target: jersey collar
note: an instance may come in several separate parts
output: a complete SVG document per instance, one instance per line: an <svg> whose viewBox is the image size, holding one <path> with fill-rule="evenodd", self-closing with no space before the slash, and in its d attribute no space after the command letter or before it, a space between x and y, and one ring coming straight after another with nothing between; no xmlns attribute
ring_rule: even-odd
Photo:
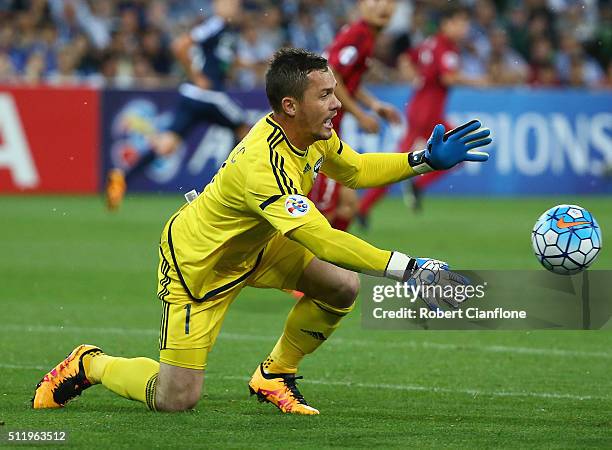
<svg viewBox="0 0 612 450"><path fill-rule="evenodd" d="M308 149L304 150L300 150L293 146L287 137L284 131L280 125L275 121L274 121L272 113L271 113L266 116L266 122L278 131L280 131L282 138L287 144L291 151L298 156L303 157L308 153Z"/></svg>

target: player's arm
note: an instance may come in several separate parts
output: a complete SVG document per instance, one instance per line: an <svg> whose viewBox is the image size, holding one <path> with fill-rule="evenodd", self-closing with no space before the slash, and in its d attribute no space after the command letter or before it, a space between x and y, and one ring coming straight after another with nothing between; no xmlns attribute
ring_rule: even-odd
<svg viewBox="0 0 612 450"><path fill-rule="evenodd" d="M379 129L379 125L375 117L368 114L361 106L357 100L349 93L343 80L342 75L338 70L332 67L332 70L336 79L337 83L334 93L342 105L343 110L354 115L360 126L362 128L367 132L376 133Z"/></svg>
<svg viewBox="0 0 612 450"><path fill-rule="evenodd" d="M301 177L296 173L292 173L290 168L274 158L269 162L263 159L249 170L245 185L245 201L250 211L264 219L284 235L299 242L321 259L351 270L370 273L383 273L392 253L378 249L352 235L333 229L311 200L304 196L298 181Z"/></svg>
<svg viewBox="0 0 612 450"><path fill-rule="evenodd" d="M436 125L425 149L413 151L408 153L376 153L360 154L356 152L347 144L341 141L335 133L327 142L328 146L325 161L322 166L322 170L325 174L347 186L356 189L382 186L397 182L416 175L438 170L448 169L461 162L466 161L484 162L489 158L487 153L475 150L491 143L490 130L481 127L480 121L473 120L445 133L443 125Z"/></svg>
<svg viewBox="0 0 612 450"><path fill-rule="evenodd" d="M485 87L489 85L488 79L485 77L481 77L473 78L465 76L461 71L455 71L442 74L440 79L443 84L448 87L458 86L479 87Z"/></svg>
<svg viewBox="0 0 612 450"><path fill-rule="evenodd" d="M470 284L468 280L461 275L450 271L447 263L429 258L414 258L400 252L394 251L381 250L362 240L346 232L334 229L317 210L311 220L289 232L286 236L307 248L320 259L349 270L375 276L390 278L399 281L405 281L414 282L415 286L437 284L443 286L453 286ZM431 310L440 310L442 300L456 309L460 302L449 296L441 296L435 290L418 294ZM438 281L432 281L432 277L435 272L440 276L433 278Z"/></svg>
<svg viewBox="0 0 612 450"><path fill-rule="evenodd" d="M485 87L489 84L486 77L472 78L466 76L460 71L459 64L459 57L457 53L453 51L447 51L441 56L439 66L440 73L439 78L441 83L448 87L458 86L479 87Z"/></svg>
<svg viewBox="0 0 612 450"><path fill-rule="evenodd" d="M413 60L408 52L405 52L400 55L397 60L398 71L402 80L409 83L414 83L418 78L417 71L414 64Z"/></svg>
<svg viewBox="0 0 612 450"><path fill-rule="evenodd" d="M374 276L385 277L395 280L414 282L415 286L434 284L445 286L449 285L468 284L468 280L460 275L448 270L448 265L441 261L425 258L414 258L401 252L380 249L346 232L334 229L310 200L302 196L296 194L281 196L263 209L257 203L264 197L259 197L252 207L276 228L288 237L308 249L319 259L349 270ZM454 307L458 307L460 302L445 296L440 298L434 291L433 295L422 292L418 296L433 310L439 309L443 301ZM299 215L292 215L291 210L293 201L300 201L303 207ZM440 275L433 280L431 276L434 272Z"/></svg>
<svg viewBox="0 0 612 450"><path fill-rule="evenodd" d="M360 87L356 92L355 96L358 101L377 114L377 115L391 123L397 124L401 122L401 118L399 113L396 108L389 104L381 101L375 97L363 87Z"/></svg>
<svg viewBox="0 0 612 450"><path fill-rule="evenodd" d="M184 33L178 36L172 43L172 50L173 54L185 71L189 79L200 88L205 89L210 89L212 85L211 80L201 72L201 66L202 62L198 63L192 58L192 47L197 43L201 44L215 36L224 28L224 21L221 17L214 16L203 23L195 27L188 33Z"/></svg>
<svg viewBox="0 0 612 450"><path fill-rule="evenodd" d="M281 173L278 169L270 175L264 171L254 170L249 175L246 185L246 203L250 210L263 218L284 235L306 247L320 259L354 271L382 276L395 276L398 280L403 277L410 258L405 256L397 256L392 259L392 252L379 249L360 239L347 233L333 229L311 200L299 193L299 188L287 172ZM275 181L278 174L279 182ZM400 269L400 262L404 265Z"/></svg>
<svg viewBox="0 0 612 450"><path fill-rule="evenodd" d="M317 211L313 209L313 214L310 220L299 227L287 233L287 237L299 243L308 249L320 259L349 270L374 276L385 277L399 281L405 281L414 282L415 286L435 284L443 286L464 285L470 282L461 275L450 271L447 263L427 258L414 258L400 252L394 251L382 250L348 233L332 228L328 221ZM432 311L440 309L442 300L454 308L458 307L460 302L449 296L441 296L434 291L422 292L418 295ZM435 272L439 277L433 277L436 281L432 281L432 277Z"/></svg>
<svg viewBox="0 0 612 450"><path fill-rule="evenodd" d="M359 60L360 54L365 50L360 47L360 40L352 33L347 31L339 34L331 45L328 51L328 63L334 74L337 83L335 94L342 104L344 110L352 114L358 122L360 127L367 132L371 133L375 133L379 131L379 124L375 116L367 113L359 103L359 101L350 94L346 86L345 81L349 75L355 71Z"/></svg>
<svg viewBox="0 0 612 450"><path fill-rule="evenodd" d="M352 271L378 276L385 276L397 279L404 279L411 258L400 253L380 249L357 237L346 232L334 229L311 202L310 220L295 229L288 232L286 236L307 248L320 259ZM416 261L409 268L414 268ZM393 259L393 253L397 254Z"/></svg>
<svg viewBox="0 0 612 450"><path fill-rule="evenodd" d="M184 33L175 39L172 44L172 51L175 57L182 67L190 81L202 89L210 89L211 85L210 81L199 69L194 63L191 56L191 49L194 44L194 41L189 33Z"/></svg>
<svg viewBox="0 0 612 450"><path fill-rule="evenodd" d="M449 271L447 264L435 260L411 257L400 252L380 249L348 233L334 229L319 211L311 200L299 193L300 186L293 182L292 177L279 166L274 171L252 169L247 178L245 189L245 201L250 210L264 219L281 233L304 246L320 259L352 271L404 281L413 278L417 284L421 281L420 275L425 270L441 271L440 279L447 283L456 282L465 283L460 276ZM439 304L427 298L421 297L432 309L438 308ZM458 306L451 300L443 299L453 306ZM430 268L426 266L433 263L436 267Z"/></svg>
<svg viewBox="0 0 612 450"><path fill-rule="evenodd" d="M360 154L355 151L347 144L338 140L338 146L336 152L330 151L321 168L322 172L331 178L352 189L376 187L391 184L419 174L409 165L409 160L405 153L374 153Z"/></svg>

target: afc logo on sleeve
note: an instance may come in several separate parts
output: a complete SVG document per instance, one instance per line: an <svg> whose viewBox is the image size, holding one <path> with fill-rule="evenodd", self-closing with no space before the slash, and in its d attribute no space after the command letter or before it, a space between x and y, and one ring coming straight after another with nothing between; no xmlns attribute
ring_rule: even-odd
<svg viewBox="0 0 612 450"><path fill-rule="evenodd" d="M293 217L300 217L305 215L309 210L309 205L306 197L299 195L291 195L286 198L285 204L285 208L288 214Z"/></svg>

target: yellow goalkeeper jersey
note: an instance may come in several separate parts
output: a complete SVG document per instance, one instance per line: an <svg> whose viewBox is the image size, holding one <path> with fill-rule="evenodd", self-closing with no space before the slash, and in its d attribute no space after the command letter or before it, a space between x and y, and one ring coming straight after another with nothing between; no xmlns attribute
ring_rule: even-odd
<svg viewBox="0 0 612 450"><path fill-rule="evenodd" d="M269 114L257 122L241 142L234 148L213 179L193 202L184 206L170 219L165 228L172 259L183 285L194 300L205 301L241 282L253 272L260 260L266 243L277 233L285 234L305 224L324 223L329 226L312 202L306 198L320 169L327 175L350 187L367 187L385 184L403 179L413 174L405 154L360 155L339 139L334 131L330 139L317 141L305 149L295 148L289 141L280 125L273 120L273 115Z"/></svg>

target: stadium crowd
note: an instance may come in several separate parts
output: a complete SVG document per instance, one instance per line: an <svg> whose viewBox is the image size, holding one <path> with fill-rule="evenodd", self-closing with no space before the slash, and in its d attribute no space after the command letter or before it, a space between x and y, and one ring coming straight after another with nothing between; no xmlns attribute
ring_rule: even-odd
<svg viewBox="0 0 612 450"><path fill-rule="evenodd" d="M172 55L172 39L204 19L211 11L210 0L0 0L0 82L60 85L89 84L98 86L151 87L176 85L182 75ZM490 85L528 85L548 87L563 86L597 88L612 88L612 1L606 0L461 0L471 11L472 22L469 39L462 45L462 70L469 76L487 79ZM266 62L277 48L288 44L322 53L340 27L353 20L355 0L244 0L242 17L236 18L235 24L239 37L237 48L238 58L231 77L234 86L246 89L262 85ZM448 0L398 0L395 17L378 42L376 54L381 63L373 65L370 81L401 82L401 72L395 69L398 55L436 31L437 12Z"/></svg>

